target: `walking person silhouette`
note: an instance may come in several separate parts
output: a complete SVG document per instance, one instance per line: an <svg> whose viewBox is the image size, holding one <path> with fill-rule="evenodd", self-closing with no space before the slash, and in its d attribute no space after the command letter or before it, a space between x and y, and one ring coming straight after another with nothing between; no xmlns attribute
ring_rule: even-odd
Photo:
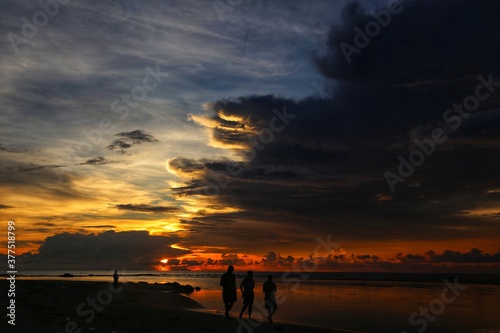
<svg viewBox="0 0 500 333"><path fill-rule="evenodd" d="M248 311L249 319L253 319L251 317L252 312L252 308L254 300L254 292L255 282L253 278L253 271L249 270L247 273L247 275L242 281L240 285L240 289L242 293L243 301L244 306L243 307L239 316L241 319L242 317L244 312L247 308L248 306Z"/></svg>
<svg viewBox="0 0 500 333"><path fill-rule="evenodd" d="M271 275L268 275L268 281L266 281L263 285L263 291L265 295L265 307L268 311L268 319L270 323L273 323L272 317L275 312L276 312L277 308L277 304L276 300L275 293L277 290L276 284L273 281L273 275L269 274Z"/></svg>
<svg viewBox="0 0 500 333"><path fill-rule="evenodd" d="M236 278L234 272L233 274L234 268L231 264L227 270L228 271L221 276L220 284L223 288L223 301L225 305L225 314L226 318L230 319L229 312L237 300L236 282Z"/></svg>

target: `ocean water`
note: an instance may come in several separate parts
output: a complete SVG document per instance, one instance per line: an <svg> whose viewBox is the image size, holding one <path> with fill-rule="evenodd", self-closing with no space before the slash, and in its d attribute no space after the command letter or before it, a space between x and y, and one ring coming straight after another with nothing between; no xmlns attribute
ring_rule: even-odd
<svg viewBox="0 0 500 333"><path fill-rule="evenodd" d="M423 274L319 273L304 275L293 275L286 273L273 273L278 289L278 310L274 316L275 322L290 322L322 327L337 328L361 332L428 333L500 333L500 280L498 276L488 275L437 275ZM134 272L121 272L120 281L157 283L176 282L200 287L201 291L186 295L206 307L206 311L217 313L224 313L219 282L221 273L205 272L179 272L167 273L136 271ZM112 281L112 271L72 271L74 277L68 278L59 277L66 272L25 272L19 279L69 279L91 281ZM262 287L268 273L256 273L255 301L253 314L259 325L265 316ZM242 301L240 297L231 312L232 316L237 316L242 306ZM244 274L237 274L237 284L243 278Z"/></svg>

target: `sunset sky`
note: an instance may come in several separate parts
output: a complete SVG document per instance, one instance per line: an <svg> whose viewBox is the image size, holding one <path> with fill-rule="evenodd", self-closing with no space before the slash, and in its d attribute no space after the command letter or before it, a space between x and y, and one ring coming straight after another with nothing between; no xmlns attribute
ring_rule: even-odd
<svg viewBox="0 0 500 333"><path fill-rule="evenodd" d="M500 272L500 26L498 1L364 1L267 1L261 0L221 1L71 1L64 5L45 0L45 11L37 1L11 1L0 4L0 71L0 214L5 223L0 233L4 255L8 220L15 220L18 269L81 269L126 267L130 269L198 270L223 269L229 263L258 270L284 270L311 260L322 270L347 271L455 271ZM328 239L333 248L319 247Z"/></svg>

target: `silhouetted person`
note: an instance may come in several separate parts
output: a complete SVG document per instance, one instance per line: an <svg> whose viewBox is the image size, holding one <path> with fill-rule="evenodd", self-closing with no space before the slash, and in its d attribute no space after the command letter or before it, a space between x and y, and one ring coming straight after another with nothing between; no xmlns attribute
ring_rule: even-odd
<svg viewBox="0 0 500 333"><path fill-rule="evenodd" d="M268 281L266 281L263 285L263 291L265 295L265 307L268 311L268 318L270 323L273 323L272 316L276 311L277 309L277 304L275 296L275 292L277 291L277 287L275 283L273 281L273 277L270 273L270 275L268 275Z"/></svg>
<svg viewBox="0 0 500 333"><path fill-rule="evenodd" d="M234 272L233 274L234 268L231 264L228 268L227 272L222 275L219 285L223 287L223 301L225 304L225 315L228 319L230 318L229 313L234 304L237 300L236 282L236 278Z"/></svg>
<svg viewBox="0 0 500 333"><path fill-rule="evenodd" d="M248 307L249 320L250 319L251 319L252 308L254 300L254 292L255 282L253 278L253 273L250 269L247 273L247 275L242 281L240 285L240 289L242 293L243 301L244 306L243 307L239 316L241 319L243 315L243 314L247 307Z"/></svg>
<svg viewBox="0 0 500 333"><path fill-rule="evenodd" d="M113 282L114 280L113 284L116 289L118 285L118 283L119 275L116 269L113 275Z"/></svg>

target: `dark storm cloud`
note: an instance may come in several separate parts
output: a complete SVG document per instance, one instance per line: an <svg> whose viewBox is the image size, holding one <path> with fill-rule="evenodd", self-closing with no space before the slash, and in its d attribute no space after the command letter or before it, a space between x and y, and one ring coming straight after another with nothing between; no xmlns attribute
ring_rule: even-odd
<svg viewBox="0 0 500 333"><path fill-rule="evenodd" d="M179 208L178 207L156 206L144 204L117 204L116 207L120 210L124 210L135 211L151 213L157 214L168 213L178 212Z"/></svg>
<svg viewBox="0 0 500 333"><path fill-rule="evenodd" d="M3 209L14 208L11 206L0 204L0 209Z"/></svg>
<svg viewBox="0 0 500 333"><path fill-rule="evenodd" d="M498 71L499 65L494 56L500 52L499 44L491 43L490 35L498 34L500 27L495 14L498 4L491 0L478 2L467 0L434 2L426 0L417 2L403 1L398 14L392 14L389 24L381 29L380 33L372 37L368 36L367 45L357 53L352 55L350 65L346 66L347 60L341 47L342 42L356 46L356 26L366 34L367 23L375 21L375 17L355 1L349 2L343 10L341 20L329 31L328 42L330 53L317 59L317 63L320 70L326 77L350 81L355 80L368 80L384 85L405 84L419 86L448 85L452 81L485 71ZM389 9L381 7L376 11Z"/></svg>
<svg viewBox="0 0 500 333"><path fill-rule="evenodd" d="M158 140L153 137L152 135L148 134L143 130L136 130L128 132L121 132L114 135L120 138L114 140L111 144L106 147L111 150L116 150L123 154L126 153L126 149L128 149L135 145L143 143L158 143Z"/></svg>
<svg viewBox="0 0 500 333"><path fill-rule="evenodd" d="M355 27L364 28L367 23L375 20L359 3L349 1L339 22L332 26L328 36L326 52L316 55L315 60L318 69L326 78L330 97L297 100L273 95L243 97L216 101L212 105L212 116L191 116L194 121L211 130L213 140L221 146L239 153L247 162L243 165L222 160L216 161L178 159L170 162L180 175L191 174L186 185L174 189L178 195L212 195L223 203L243 209L239 212L227 214L232 219L268 221L282 224L285 228L300 227L310 233L334 232L342 240L451 239L474 237L490 237L500 231L497 226L477 217L459 215L460 211L498 204L487 192L500 186L496 175L500 165L500 118L498 110L500 106L500 42L500 23L494 14L500 7L496 1L462 1L421 1L402 4L403 10L364 48L348 63L339 45L343 42L354 44ZM399 155L408 158L408 154L417 148L414 139L427 140L434 128L442 128L449 140L436 146L434 154L391 193L383 173L388 170L397 172ZM446 111L475 93L479 84L483 84L481 93L491 92L475 112L466 115L456 127L458 120L446 123L443 117Z"/></svg>
<svg viewBox="0 0 500 333"><path fill-rule="evenodd" d="M372 14L366 13L358 3L352 2L346 6L341 22L332 27L327 43L329 52L316 58L316 63L320 71L327 77L342 82L333 92L338 100L343 100L352 120L361 128L370 129L377 127L386 133L373 133L373 140L384 138L394 141L398 137L405 142L410 131L418 129L425 132L425 127L442 121L443 113L455 103L461 103L466 96L473 94L478 82L477 77L481 75L486 78L491 74L496 83L500 74L500 65L496 60L500 54L498 43L491 43L490 34L497 35L500 30L500 25L491 10L499 5L492 1L476 2L463 0L455 2L448 1L437 3L429 1L403 2L401 14L392 15L391 21L378 35L371 37L368 45L350 57L345 56L341 48L342 43L355 44L357 34L353 28L364 30L368 23L376 21ZM498 118L491 124L486 119L497 118L491 110L498 107L499 93L481 103L477 114L464 121L464 127L449 135L464 136L465 127L477 122L480 127L494 127L498 139ZM347 58L353 60L348 65Z"/></svg>
<svg viewBox="0 0 500 333"><path fill-rule="evenodd" d="M176 257L190 252L170 247L179 240L175 235L165 236L152 236L146 231L133 231L121 232L107 231L99 234L81 234L61 233L47 238L40 247L37 254L22 255L19 259L25 269L32 268L70 269L74 267L89 269L108 269L118 267L123 267L128 269L139 268L150 268L158 259L166 257Z"/></svg>

